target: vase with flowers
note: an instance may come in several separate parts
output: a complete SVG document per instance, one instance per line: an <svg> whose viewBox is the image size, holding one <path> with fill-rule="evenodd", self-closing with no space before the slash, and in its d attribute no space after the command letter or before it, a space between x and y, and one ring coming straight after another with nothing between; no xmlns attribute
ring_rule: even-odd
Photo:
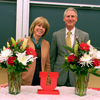
<svg viewBox="0 0 100 100"><path fill-rule="evenodd" d="M8 81L9 93L11 94L15 94L15 95L19 93L20 93L21 88L21 84L22 72L28 71L27 70L28 66L29 67L28 65L36 59L36 51L31 48L30 49L27 45L27 41L29 41L25 38L22 40L18 40L17 42L11 37L12 38L8 40L7 45L7 49L4 45L3 48L3 50L1 50L0 57L0 66L1 68L5 68L7 69L8 77Z"/></svg>
<svg viewBox="0 0 100 100"><path fill-rule="evenodd" d="M64 55L65 61L63 65L62 64L62 68L65 68L65 71L68 71L69 70L74 72L75 78L75 94L81 96L86 95L87 88L89 79L89 73L90 73L99 77L100 77L100 74L99 74L95 71L99 70L94 67L100 66L100 61L99 63L100 57L100 51L99 51L90 44L90 39L87 43L83 43L83 41L81 41L81 44L79 41L76 35L76 46L75 44L74 49L71 48L67 46L62 46L71 52L70 54L66 55L66 54Z"/></svg>

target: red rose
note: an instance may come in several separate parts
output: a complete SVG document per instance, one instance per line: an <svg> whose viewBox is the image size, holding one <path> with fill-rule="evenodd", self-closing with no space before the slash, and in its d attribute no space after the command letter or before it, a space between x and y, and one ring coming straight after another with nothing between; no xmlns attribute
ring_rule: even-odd
<svg viewBox="0 0 100 100"><path fill-rule="evenodd" d="M35 50L34 50L30 47L28 48L26 48L26 54L29 55L33 55L33 57L36 57L37 55Z"/></svg>
<svg viewBox="0 0 100 100"><path fill-rule="evenodd" d="M10 47L8 47L5 49L10 49Z"/></svg>
<svg viewBox="0 0 100 100"><path fill-rule="evenodd" d="M69 62L67 63L73 62L75 62L73 61L77 58L76 57L73 53L73 55L70 55L67 60Z"/></svg>
<svg viewBox="0 0 100 100"><path fill-rule="evenodd" d="M92 64L93 62L93 66L100 66L100 63L98 59L93 59L92 62L93 60Z"/></svg>
<svg viewBox="0 0 100 100"><path fill-rule="evenodd" d="M91 48L90 47L87 43L81 43L80 45L80 49L86 51L87 51Z"/></svg>
<svg viewBox="0 0 100 100"><path fill-rule="evenodd" d="M16 58L17 57L12 57L12 56L8 58L7 63L7 64L12 65L14 65L14 61Z"/></svg>

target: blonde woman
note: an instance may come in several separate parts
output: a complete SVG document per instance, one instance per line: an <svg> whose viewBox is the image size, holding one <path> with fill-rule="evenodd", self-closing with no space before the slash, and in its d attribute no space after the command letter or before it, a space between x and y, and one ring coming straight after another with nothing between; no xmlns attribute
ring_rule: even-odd
<svg viewBox="0 0 100 100"><path fill-rule="evenodd" d="M47 84L49 85L50 83L50 70L51 72L50 65L49 51L50 47L49 42L44 39L43 38L45 37L49 30L49 24L47 20L45 18L41 17L37 17L32 23L30 27L30 36L25 38L29 39L28 40L27 45L33 49L36 50L37 55L37 59L34 59L34 62L31 62L33 63L28 66L30 67L26 69L28 70L27 72L23 72L22 75L22 85L40 85L40 81L39 74L40 71L45 72L45 71L48 72ZM5 87L9 84L6 83L6 84L0 86L1 87Z"/></svg>
<svg viewBox="0 0 100 100"><path fill-rule="evenodd" d="M29 64L28 72L23 72L22 77L22 84L25 85L40 85L40 81L39 74L40 71L44 72L47 71L49 73L48 76L47 84L50 84L50 77L49 79L51 69L50 68L50 64L49 51L50 47L49 42L44 39L43 38L45 37L49 30L49 25L48 21L44 18L43 17L39 17L35 19L32 23L30 27L30 36L26 38L28 39L27 45L35 50L36 50L37 55L37 59L34 60L30 66Z"/></svg>

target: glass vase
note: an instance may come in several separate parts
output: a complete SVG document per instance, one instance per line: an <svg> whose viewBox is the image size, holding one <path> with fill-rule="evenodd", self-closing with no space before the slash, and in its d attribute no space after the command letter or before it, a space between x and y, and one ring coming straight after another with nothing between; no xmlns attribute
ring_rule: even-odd
<svg viewBox="0 0 100 100"><path fill-rule="evenodd" d="M82 96L86 95L88 83L88 80L89 76L87 75L88 76L79 75L75 75L75 94L81 96Z"/></svg>
<svg viewBox="0 0 100 100"><path fill-rule="evenodd" d="M8 73L8 83L9 93L12 94L16 95L16 94L20 93L21 89L21 86L22 74L19 74L15 73L17 74L13 73Z"/></svg>

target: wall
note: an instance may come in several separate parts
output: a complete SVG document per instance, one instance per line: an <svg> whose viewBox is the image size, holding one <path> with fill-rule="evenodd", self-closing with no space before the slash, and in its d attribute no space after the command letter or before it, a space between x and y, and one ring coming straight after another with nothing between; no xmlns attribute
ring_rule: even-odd
<svg viewBox="0 0 100 100"><path fill-rule="evenodd" d="M45 38L45 39L49 41L50 45L51 43L51 41L53 32L54 32L60 29L65 27L65 23L63 21L63 14L65 9L69 7L66 6L62 7L63 6L58 6L42 5L35 5L31 4L30 7L29 27L33 21L36 17L42 16L46 18L49 22L50 24L50 28L49 32ZM99 26L100 28L100 19L99 21L100 13L99 14L100 10L99 8L97 9L89 8L73 7L77 10L78 14L78 20L76 24L76 27L88 33L89 33L90 38L91 42L92 45L96 47L100 47L99 43L100 31Z"/></svg>
<svg viewBox="0 0 100 100"><path fill-rule="evenodd" d="M14 3L8 2L10 3L6 2L0 2L0 49L4 46L6 46L6 43L10 37L14 37L15 39L16 35L16 3Z"/></svg>

